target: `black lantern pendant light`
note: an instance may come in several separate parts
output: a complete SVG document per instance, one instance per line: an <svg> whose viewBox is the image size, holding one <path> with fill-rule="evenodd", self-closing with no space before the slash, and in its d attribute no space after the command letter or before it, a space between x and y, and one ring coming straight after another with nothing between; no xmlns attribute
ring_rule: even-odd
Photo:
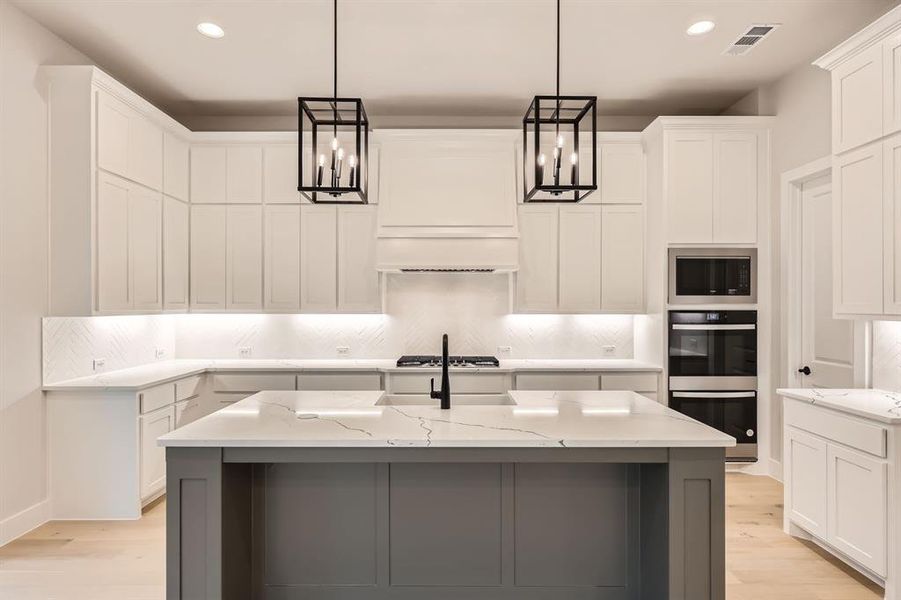
<svg viewBox="0 0 901 600"><path fill-rule="evenodd" d="M523 186L525 202L579 202L597 188L596 135L596 96L560 96L560 0L556 2L556 96L536 95L531 103L523 120Z"/></svg>
<svg viewBox="0 0 901 600"><path fill-rule="evenodd" d="M339 98L337 90L337 0L333 0L334 12L334 76L332 97L298 97L298 134L299 142L298 165L298 189L304 197L314 203L325 204L366 204L368 184L368 120L361 98Z"/></svg>

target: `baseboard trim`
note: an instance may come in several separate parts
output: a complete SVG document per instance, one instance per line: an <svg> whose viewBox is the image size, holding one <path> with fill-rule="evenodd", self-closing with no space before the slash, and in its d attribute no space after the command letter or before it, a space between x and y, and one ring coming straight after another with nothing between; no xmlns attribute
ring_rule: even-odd
<svg viewBox="0 0 901 600"><path fill-rule="evenodd" d="M783 467L782 462L774 459L769 459L769 476L774 479L782 483L783 481Z"/></svg>
<svg viewBox="0 0 901 600"><path fill-rule="evenodd" d="M0 522L0 547L22 536L50 520L50 501L47 499L23 510L1 521Z"/></svg>

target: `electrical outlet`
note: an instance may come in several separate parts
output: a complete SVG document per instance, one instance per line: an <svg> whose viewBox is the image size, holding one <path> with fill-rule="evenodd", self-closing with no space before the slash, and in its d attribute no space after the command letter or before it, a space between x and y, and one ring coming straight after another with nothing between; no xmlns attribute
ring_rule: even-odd
<svg viewBox="0 0 901 600"><path fill-rule="evenodd" d="M239 357L242 358L250 358L252 354L252 347L240 347L239 350Z"/></svg>
<svg viewBox="0 0 901 600"><path fill-rule="evenodd" d="M94 358L92 367L94 372L102 370L105 366L105 358Z"/></svg>
<svg viewBox="0 0 901 600"><path fill-rule="evenodd" d="M157 348L155 351L155 355L156 359L161 359L165 358L166 354L166 350L162 348Z"/></svg>
<svg viewBox="0 0 901 600"><path fill-rule="evenodd" d="M497 346L496 350L498 355L508 355L512 353L512 346Z"/></svg>
<svg viewBox="0 0 901 600"><path fill-rule="evenodd" d="M604 356L614 356L616 351L616 346L614 345L604 345L606 346L602 346L602 351Z"/></svg>
<svg viewBox="0 0 901 600"><path fill-rule="evenodd" d="M337 346L336 349L337 354L341 355L345 355L349 354L350 350L351 349L347 346Z"/></svg>

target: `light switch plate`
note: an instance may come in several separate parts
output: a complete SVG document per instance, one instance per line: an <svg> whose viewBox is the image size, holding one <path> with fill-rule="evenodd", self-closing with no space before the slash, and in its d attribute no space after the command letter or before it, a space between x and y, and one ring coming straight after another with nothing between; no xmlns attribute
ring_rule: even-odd
<svg viewBox="0 0 901 600"><path fill-rule="evenodd" d="M606 345L602 347L602 349L603 355L608 357L613 356L615 355L616 351L616 346L614 345Z"/></svg>
<svg viewBox="0 0 901 600"><path fill-rule="evenodd" d="M338 355L345 355L349 354L350 350L350 346L336 346L336 351Z"/></svg>
<svg viewBox="0 0 901 600"><path fill-rule="evenodd" d="M500 355L510 355L512 352L512 346L505 345L503 346L497 346L497 354Z"/></svg>
<svg viewBox="0 0 901 600"><path fill-rule="evenodd" d="M166 354L166 350L162 348L157 348L155 351L155 355L156 359L160 359L165 358Z"/></svg>
<svg viewBox="0 0 901 600"><path fill-rule="evenodd" d="M94 358L92 368L94 372L102 371L105 366L105 358Z"/></svg>
<svg viewBox="0 0 901 600"><path fill-rule="evenodd" d="M239 357L242 358L250 358L252 355L252 347L240 347L239 350Z"/></svg>

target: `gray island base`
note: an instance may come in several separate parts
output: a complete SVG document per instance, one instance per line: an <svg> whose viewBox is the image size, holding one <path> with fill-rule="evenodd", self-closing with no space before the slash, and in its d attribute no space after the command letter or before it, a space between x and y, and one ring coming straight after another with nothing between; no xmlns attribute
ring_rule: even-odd
<svg viewBox="0 0 901 600"><path fill-rule="evenodd" d="M349 392L342 398L319 392L264 392L160 439L167 448L167 599L172 600L216 599L317 600L452 600L725 599L724 449L732 439L631 392L511 392L512 406L457 406L446 412L430 406L392 406L377 394Z"/></svg>

